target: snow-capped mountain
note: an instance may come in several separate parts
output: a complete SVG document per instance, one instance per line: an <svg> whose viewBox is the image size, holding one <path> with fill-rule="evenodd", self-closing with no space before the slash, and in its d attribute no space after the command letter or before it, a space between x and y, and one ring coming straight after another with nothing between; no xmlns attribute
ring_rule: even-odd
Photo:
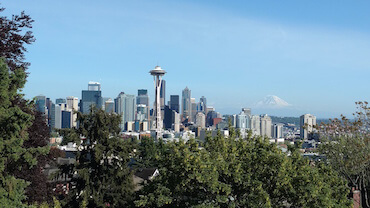
<svg viewBox="0 0 370 208"><path fill-rule="evenodd" d="M258 102L257 102L255 107L262 108L282 108L287 107L292 105L288 103L282 99L274 95L268 95L262 100Z"/></svg>

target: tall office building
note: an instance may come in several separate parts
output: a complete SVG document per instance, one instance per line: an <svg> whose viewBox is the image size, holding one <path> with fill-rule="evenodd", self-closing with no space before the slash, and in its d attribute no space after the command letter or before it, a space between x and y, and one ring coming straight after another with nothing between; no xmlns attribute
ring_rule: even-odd
<svg viewBox="0 0 370 208"><path fill-rule="evenodd" d="M253 135L261 135L261 125L260 127L261 121L260 116L256 115L252 115L251 118L251 128Z"/></svg>
<svg viewBox="0 0 370 208"><path fill-rule="evenodd" d="M61 128L71 128L72 126L72 111L68 110L62 110L61 113Z"/></svg>
<svg viewBox="0 0 370 208"><path fill-rule="evenodd" d="M195 121L197 110L197 104L195 98L191 98L191 112L189 118L191 118L190 121L194 123Z"/></svg>
<svg viewBox="0 0 370 208"><path fill-rule="evenodd" d="M67 109L71 111L72 112L71 117L71 126L73 127L77 127L77 115L76 111L78 111L78 98L73 96L68 96L70 97L67 97L66 101L67 105Z"/></svg>
<svg viewBox="0 0 370 208"><path fill-rule="evenodd" d="M36 110L40 112L45 114L46 116L47 112L46 101L46 97L42 95L38 95L40 96L36 96L36 101L35 106L36 104Z"/></svg>
<svg viewBox="0 0 370 208"><path fill-rule="evenodd" d="M305 114L301 116L300 117L300 137L303 139L307 139L309 138L309 134L313 131L314 127L316 124L316 117L313 115L309 114Z"/></svg>
<svg viewBox="0 0 370 208"><path fill-rule="evenodd" d="M211 107L207 107L207 112L208 112L206 116L206 126L213 126L214 124L214 122L213 122L216 117L217 119L217 111L216 113L215 108Z"/></svg>
<svg viewBox="0 0 370 208"><path fill-rule="evenodd" d="M88 84L88 90L91 91L101 91L101 84L98 82L90 81Z"/></svg>
<svg viewBox="0 0 370 208"><path fill-rule="evenodd" d="M55 112L54 119L54 128L59 129L63 128L62 127L62 110L63 108L62 104L55 104L54 109L54 114Z"/></svg>
<svg viewBox="0 0 370 208"><path fill-rule="evenodd" d="M54 128L58 129L65 128L71 128L72 126L72 112L70 108L69 110L66 103L61 103L59 104L55 104L54 111Z"/></svg>
<svg viewBox="0 0 370 208"><path fill-rule="evenodd" d="M273 138L282 138L283 136L282 129L283 131L283 124L279 123L277 123L273 125Z"/></svg>
<svg viewBox="0 0 370 208"><path fill-rule="evenodd" d="M89 82L88 87L89 90L83 90L82 93L82 98L80 102L80 111L85 114L86 114L90 112L90 107L93 105L97 107L97 108L101 108L103 104L103 102L101 90L100 83L96 82Z"/></svg>
<svg viewBox="0 0 370 208"><path fill-rule="evenodd" d="M137 106L136 121L137 121L141 122L145 120L147 121L148 113L147 106L144 104L137 104Z"/></svg>
<svg viewBox="0 0 370 208"><path fill-rule="evenodd" d="M251 120L250 116L247 111L246 113L244 110L244 107L242 111L240 114L236 115L236 128L243 129L251 129Z"/></svg>
<svg viewBox="0 0 370 208"><path fill-rule="evenodd" d="M105 112L109 113L113 113L114 111L114 101L111 99L107 99L109 100L105 101Z"/></svg>
<svg viewBox="0 0 370 208"><path fill-rule="evenodd" d="M180 108L179 99L179 95L171 95L170 98L170 108L171 110L175 110L178 113L180 113Z"/></svg>
<svg viewBox="0 0 370 208"><path fill-rule="evenodd" d="M260 120L261 118L261 123L260 125L261 129L260 133L261 131L261 136L265 136L269 138L273 137L272 136L272 132L271 128L272 126L272 122L271 117L270 117L266 114L262 115L261 114Z"/></svg>
<svg viewBox="0 0 370 208"><path fill-rule="evenodd" d="M182 119L184 120L188 118L190 118L191 112L191 91L187 86L182 92L182 102L181 106L182 110L181 115L182 113Z"/></svg>
<svg viewBox="0 0 370 208"><path fill-rule="evenodd" d="M135 95L132 95L126 94L123 92L121 92L115 100L116 106L117 107L116 112L121 115L121 125L120 123L121 130L127 130L126 126L127 122L135 122L136 108L136 100Z"/></svg>
<svg viewBox="0 0 370 208"><path fill-rule="evenodd" d="M176 132L180 132L180 114L174 110L172 111L173 115L173 127L172 129Z"/></svg>
<svg viewBox="0 0 370 208"><path fill-rule="evenodd" d="M137 100L137 104L143 104L147 106L149 106L149 98L147 89L139 89L138 92Z"/></svg>
<svg viewBox="0 0 370 208"><path fill-rule="evenodd" d="M149 102L149 98L147 89L139 89L138 91L138 95L136 101L137 105L143 107L144 104L145 106L145 113L144 113L146 121L147 120L149 120L149 109L150 111Z"/></svg>
<svg viewBox="0 0 370 208"><path fill-rule="evenodd" d="M205 97L203 95L200 99L198 111L199 111L203 112L206 116L207 111L206 113L207 109L207 101Z"/></svg>
<svg viewBox="0 0 370 208"><path fill-rule="evenodd" d="M173 120L173 111L167 104L164 109L164 117L163 121L164 129L170 129L172 128Z"/></svg>

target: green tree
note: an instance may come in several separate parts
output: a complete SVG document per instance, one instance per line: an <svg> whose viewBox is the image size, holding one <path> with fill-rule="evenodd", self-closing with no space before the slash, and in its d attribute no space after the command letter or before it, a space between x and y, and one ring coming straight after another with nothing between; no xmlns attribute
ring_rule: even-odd
<svg viewBox="0 0 370 208"><path fill-rule="evenodd" d="M28 137L27 129L32 125L33 117L32 115L23 111L14 101L23 95L18 93L24 87L26 74L22 69L10 71L5 63L4 59L0 59L0 141L0 205L7 207L24 207L22 203L26 198L24 194L24 190L28 183L21 179L15 178L14 173L22 167L22 164L28 164L30 168L37 163L36 157L40 153L46 154L48 150L43 148L24 148L23 145ZM28 109L32 108L32 103L28 103L23 107Z"/></svg>
<svg viewBox="0 0 370 208"><path fill-rule="evenodd" d="M323 123L319 125L317 129L319 130L321 143L320 148L320 152L326 156L327 162L345 178L350 186L360 190L363 202L362 207L370 207L369 195L370 183L370 108L367 102L356 102L357 107L357 111L354 115L354 119L350 120L342 115L340 119L330 119L330 122L326 124Z"/></svg>
<svg viewBox="0 0 370 208"><path fill-rule="evenodd" d="M130 155L133 151L130 144L124 141L119 135L120 130L119 126L120 120L120 115L106 113L100 109L92 108L90 114L84 115L79 113L77 119L79 122L79 128L71 131L77 131L72 135L77 135L74 139L78 145L78 152L76 158L76 163L70 173L72 178L71 185L76 187L71 189L64 204L68 207L78 207L82 206L91 207L103 207L107 206L116 207L123 207L127 206L131 199L134 187L132 180L132 173L128 166Z"/></svg>
<svg viewBox="0 0 370 208"><path fill-rule="evenodd" d="M209 154L205 151L199 148L198 144L193 138L186 143L181 140L178 142L171 142L165 145L165 149L158 160L160 175L156 177L153 181L147 184L138 194L139 199L135 201L136 206L141 207L197 207L201 206L206 207L216 207L220 203L227 201L227 194L230 193L230 187L219 182L217 169L213 165Z"/></svg>
<svg viewBox="0 0 370 208"><path fill-rule="evenodd" d="M219 135L215 137L208 137L201 148L195 140L173 142L167 143L164 153L159 160L159 175L152 181L146 184L139 192L135 205L141 207L349 207L351 202L347 197L349 190L345 183L331 167L320 163L313 165L294 148L290 147L290 156L283 152L274 144L270 144L267 140L260 137L250 137L245 139L227 138Z"/></svg>

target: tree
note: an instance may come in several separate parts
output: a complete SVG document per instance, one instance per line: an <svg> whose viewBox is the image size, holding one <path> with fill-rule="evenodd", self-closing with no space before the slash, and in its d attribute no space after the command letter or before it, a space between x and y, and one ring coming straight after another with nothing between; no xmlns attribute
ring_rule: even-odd
<svg viewBox="0 0 370 208"><path fill-rule="evenodd" d="M349 186L360 190L363 202L363 207L370 207L369 197L370 181L370 107L368 107L368 103L366 102L356 102L357 108L357 112L353 115L355 116L354 120L350 120L342 115L340 119L331 119L328 124L321 123L317 128L319 130L321 143L320 148L320 152L326 156L327 162L343 176L348 182Z"/></svg>
<svg viewBox="0 0 370 208"><path fill-rule="evenodd" d="M159 161L159 175L152 181L146 184L138 193L138 197L135 204L140 207L349 207L351 202L347 197L349 190L345 183L331 167L324 164L311 165L307 159L303 158L295 148L290 147L290 156L286 155L274 144L270 144L267 140L260 137L250 137L245 139L227 138L219 136L206 138L206 142L201 146L194 140L165 143L166 148Z"/></svg>
<svg viewBox="0 0 370 208"><path fill-rule="evenodd" d="M160 175L156 177L153 181L147 184L138 194L139 199L135 201L136 206L141 207L194 207L198 206L211 207L217 207L218 204L227 201L227 194L230 193L230 187L218 181L218 173L212 164L210 156L207 152L200 149L197 142L193 139L186 143L181 140L178 142L171 142L165 145L166 149L158 159Z"/></svg>
<svg viewBox="0 0 370 208"><path fill-rule="evenodd" d="M26 44L34 43L35 39L31 31L27 30L31 28L33 21L29 15L26 15L24 11L19 15L13 15L11 19L10 19L5 16L0 16L0 57L4 57L8 66L10 70L26 70L31 63L25 62L25 57L24 53L27 52ZM5 8L0 8L0 12L4 12Z"/></svg>
<svg viewBox="0 0 370 208"><path fill-rule="evenodd" d="M74 139L78 146L78 152L76 158L76 163L73 167L72 171L69 173L72 178L71 185L75 187L72 188L65 201L65 206L70 207L78 207L82 206L91 207L103 207L107 206L116 207L125 207L131 200L134 187L132 179L132 173L128 166L130 155L133 151L130 147L119 135L120 130L119 125L121 116L113 114L109 114L100 109L92 108L90 114L86 115L78 113L79 128L74 130L76 134L69 134L77 136Z"/></svg>
<svg viewBox="0 0 370 208"><path fill-rule="evenodd" d="M24 207L22 203L26 198L24 194L24 190L28 183L21 179L15 177L15 172L23 166L19 164L28 164L30 168L37 163L36 157L40 153L46 153L47 150L40 148L24 148L23 144L27 140L28 136L27 130L32 125L33 115L25 112L18 106L14 104L14 100L23 96L17 92L22 89L25 83L26 73L21 69L10 71L6 64L4 59L0 59L0 142L0 204L4 206L13 207ZM32 104L28 102L24 107L28 109L32 108Z"/></svg>

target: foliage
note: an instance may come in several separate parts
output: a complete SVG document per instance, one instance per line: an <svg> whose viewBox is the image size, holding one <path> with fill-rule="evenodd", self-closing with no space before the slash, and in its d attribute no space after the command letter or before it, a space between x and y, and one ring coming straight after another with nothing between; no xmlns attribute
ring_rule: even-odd
<svg viewBox="0 0 370 208"><path fill-rule="evenodd" d="M33 21L30 16L25 14L26 13L22 11L20 15L13 15L11 19L10 19L5 16L0 16L0 57L4 57L8 66L10 70L26 70L30 63L24 61L25 59L24 53L27 52L25 45L30 44L35 41L35 39L31 31L28 31L28 29L32 28L32 23ZM6 9L0 7L0 12L2 12Z"/></svg>
<svg viewBox="0 0 370 208"><path fill-rule="evenodd" d="M227 138L218 135L216 138L208 137L202 147L194 140L167 143L163 149L157 152L162 156L157 158L160 175L154 178L154 180L146 184L138 193L138 197L134 204L139 207L349 207L352 202L346 198L349 190L345 182L329 166L322 164L311 165L307 159L303 158L297 150L290 147L291 156L287 156L273 144L259 137L243 139Z"/></svg>
<svg viewBox="0 0 370 208"><path fill-rule="evenodd" d="M45 165L53 160L53 154L57 154L54 148L50 153L48 143L49 135L49 130L47 125L43 114L34 110L34 108L28 113L35 115L34 121L32 122L32 126L27 130L29 137L23 144L23 148L37 148L44 153L37 156L37 164L31 167L28 163L21 163L22 169L14 171L16 176L30 182L30 185L26 189L27 203L32 204L36 202L40 203L45 202L52 202L52 197L53 195L52 190L48 183L48 178L43 172Z"/></svg>
<svg viewBox="0 0 370 208"><path fill-rule="evenodd" d="M22 95L18 94L18 90L22 89L25 83L25 72L22 70L18 70L10 71L5 63L4 59L0 59L0 142L0 204L4 206L15 207L23 207L22 201L25 200L24 190L27 184L24 180L16 178L14 175L15 171L21 167L20 164L29 164L31 167L36 164L36 157L39 152L43 152L42 149L34 148L24 148L23 143L28 138L27 129L32 125L33 116L25 112L18 106L13 104L14 99ZM26 107L31 109L31 104L27 102Z"/></svg>
<svg viewBox="0 0 370 208"><path fill-rule="evenodd" d="M79 113L77 118L79 122L79 128L74 130L77 137L73 138L78 145L78 152L76 158L76 163L73 168L69 173L72 179L71 184L75 188L72 188L65 201L65 206L70 207L78 207L82 206L89 207L104 207L108 205L114 207L125 207L130 200L133 192L132 174L128 167L129 159L129 154L133 151L128 144L119 137L120 127L119 129L120 116L106 113L100 109L92 108L90 114L84 115ZM84 138L81 141L80 137Z"/></svg>
<svg viewBox="0 0 370 208"><path fill-rule="evenodd" d="M328 124L321 124L318 129L320 130L320 139L322 143L320 146L320 152L326 156L329 163L348 181L349 185L360 190L362 195L363 203L363 207L369 207L369 194L368 190L370 189L370 109L367 102L356 102L358 111L354 114L355 118L352 121L342 115L340 119L331 119Z"/></svg>

